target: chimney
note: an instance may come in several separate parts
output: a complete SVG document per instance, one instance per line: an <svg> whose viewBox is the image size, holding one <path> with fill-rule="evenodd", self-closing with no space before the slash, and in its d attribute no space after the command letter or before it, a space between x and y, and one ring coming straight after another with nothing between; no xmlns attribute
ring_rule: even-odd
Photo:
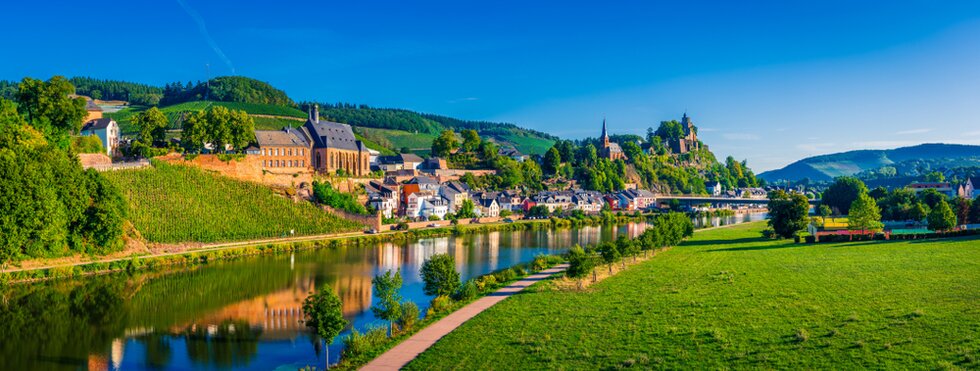
<svg viewBox="0 0 980 371"><path fill-rule="evenodd" d="M319 117L318 104L314 104L313 109L313 116L312 118L313 122L318 123L319 121Z"/></svg>

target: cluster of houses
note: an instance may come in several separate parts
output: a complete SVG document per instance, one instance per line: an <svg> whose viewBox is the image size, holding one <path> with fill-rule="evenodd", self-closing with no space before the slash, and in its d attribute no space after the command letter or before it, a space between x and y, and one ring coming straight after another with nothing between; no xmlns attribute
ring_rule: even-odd
<svg viewBox="0 0 980 371"><path fill-rule="evenodd" d="M595 214L603 210L622 211L637 211L648 210L656 206L656 196L647 190L631 189L605 194L594 191L577 190L555 191L544 191L525 196L516 190L494 191L475 191L459 180L440 182L434 177L427 174L421 174L399 183L397 176L389 176L382 180L371 181L365 185L368 199L367 205L379 211L385 218L398 218L402 217L415 220L425 220L434 217L444 219L447 214L457 214L468 200L472 203L474 214L479 217L497 217L504 213L525 213L535 206L542 206L550 212L579 210L587 214Z"/></svg>
<svg viewBox="0 0 980 371"><path fill-rule="evenodd" d="M966 179L963 183L954 186L951 182L918 182L909 184L907 188L911 189L917 193L925 190L932 189L950 198L959 197L970 199L980 195L975 187L980 186L980 177L972 177Z"/></svg>

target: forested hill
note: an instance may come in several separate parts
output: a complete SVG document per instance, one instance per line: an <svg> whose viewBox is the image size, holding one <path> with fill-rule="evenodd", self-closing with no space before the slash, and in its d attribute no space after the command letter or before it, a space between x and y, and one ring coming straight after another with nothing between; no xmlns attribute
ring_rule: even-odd
<svg viewBox="0 0 980 371"><path fill-rule="evenodd" d="M937 168L952 168L974 166L980 161L980 145L938 144L925 144L886 150L859 150L811 157L800 160L780 169L763 172L758 176L768 181L788 180L797 181L806 178L815 181L827 181L839 176L850 175L887 168L911 167L921 165L933 165Z"/></svg>

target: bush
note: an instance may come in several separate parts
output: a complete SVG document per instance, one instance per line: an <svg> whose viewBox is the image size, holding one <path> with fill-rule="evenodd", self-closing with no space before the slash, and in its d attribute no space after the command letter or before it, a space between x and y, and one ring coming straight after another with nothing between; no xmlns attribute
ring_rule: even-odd
<svg viewBox="0 0 980 371"><path fill-rule="evenodd" d="M375 327L367 330L363 335L355 329L347 336L342 339L345 346L341 356L348 357L352 357L363 354L384 344L388 341L387 330L385 327Z"/></svg>
<svg viewBox="0 0 980 371"><path fill-rule="evenodd" d="M479 289L476 283L471 279L462 284L453 296L453 299L457 301L467 301L472 299L476 297L479 293Z"/></svg>
<svg viewBox="0 0 980 371"><path fill-rule="evenodd" d="M408 301L402 304L402 313L400 317L397 322L399 327L404 331L412 328L416 324L418 320L420 315L420 311L417 305L414 302Z"/></svg>
<svg viewBox="0 0 980 371"><path fill-rule="evenodd" d="M511 268L511 269L516 277L522 277L526 275L527 275L527 273L525 269L521 266L515 266Z"/></svg>
<svg viewBox="0 0 980 371"><path fill-rule="evenodd" d="M431 303L430 310L435 313L442 312L448 310L452 308L453 300L449 297L444 295L440 295L433 299Z"/></svg>
<svg viewBox="0 0 980 371"><path fill-rule="evenodd" d="M569 251L567 255L570 265L566 272L569 277L575 278L579 278L587 276L594 269L596 260L591 253L588 253L583 250L581 246L575 244Z"/></svg>
<svg viewBox="0 0 980 371"><path fill-rule="evenodd" d="M424 293L427 295L437 295L441 296L450 295L456 292L460 284L460 273L456 271L454 258L447 254L436 254L424 262L421 268L421 274L424 284Z"/></svg>
<svg viewBox="0 0 980 371"><path fill-rule="evenodd" d="M507 270L499 271L493 275L497 277L496 278L500 283L504 283L509 282L517 278L514 272L510 269L505 269Z"/></svg>
<svg viewBox="0 0 980 371"><path fill-rule="evenodd" d="M476 282L477 288L478 286L479 291L483 292L495 289L498 285L498 281L494 275L486 275L479 278Z"/></svg>
<svg viewBox="0 0 980 371"><path fill-rule="evenodd" d="M772 228L767 228L761 231L761 233L764 238L769 239L775 239L777 236L775 232Z"/></svg>

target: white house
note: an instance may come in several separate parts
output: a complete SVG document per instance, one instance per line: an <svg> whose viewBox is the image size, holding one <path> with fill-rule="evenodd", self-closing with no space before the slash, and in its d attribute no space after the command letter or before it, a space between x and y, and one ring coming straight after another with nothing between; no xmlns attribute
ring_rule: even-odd
<svg viewBox="0 0 980 371"><path fill-rule="evenodd" d="M495 217L499 216L500 208L498 203L496 199L480 199L478 205L479 212L481 217Z"/></svg>
<svg viewBox="0 0 980 371"><path fill-rule="evenodd" d="M108 156L113 156L117 152L119 144L120 132L118 124L113 120L109 118L98 118L89 121L84 125L80 133L82 136L95 135L101 140Z"/></svg>
<svg viewBox="0 0 980 371"><path fill-rule="evenodd" d="M714 181L716 182L711 182L706 185L708 193L713 196L720 196L722 192L722 186L720 182Z"/></svg>

